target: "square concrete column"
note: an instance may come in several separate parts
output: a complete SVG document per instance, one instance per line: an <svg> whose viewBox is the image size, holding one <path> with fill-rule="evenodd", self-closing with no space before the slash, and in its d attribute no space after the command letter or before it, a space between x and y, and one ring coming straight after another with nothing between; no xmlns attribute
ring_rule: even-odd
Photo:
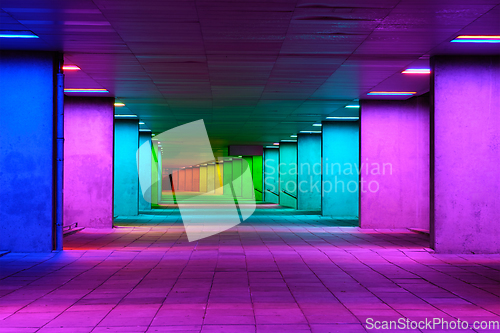
<svg viewBox="0 0 500 333"><path fill-rule="evenodd" d="M65 110L64 125L65 129L64 160L64 225L71 225L78 222L78 227L97 228L112 228L113 224L113 136L114 98L82 97L71 97L65 96Z"/></svg>
<svg viewBox="0 0 500 333"><path fill-rule="evenodd" d="M115 119L114 179L114 216L133 216L138 215L139 203L139 182L136 157L137 155L139 139L139 127L137 119Z"/></svg>
<svg viewBox="0 0 500 333"><path fill-rule="evenodd" d="M186 169L186 191L192 191L193 173L193 169L194 168L190 167Z"/></svg>
<svg viewBox="0 0 500 333"><path fill-rule="evenodd" d="M207 192L215 193L215 163L213 162L207 164Z"/></svg>
<svg viewBox="0 0 500 333"><path fill-rule="evenodd" d="M252 174L255 196L255 200L258 201L262 201L263 199L263 156L259 155L260 156L253 156L252 159Z"/></svg>
<svg viewBox="0 0 500 333"><path fill-rule="evenodd" d="M241 198L243 193L242 188L243 184L242 177L242 159L240 158L233 158L232 161L232 176L233 182L232 180L233 186L234 196L238 197L236 198Z"/></svg>
<svg viewBox="0 0 500 333"><path fill-rule="evenodd" d="M143 131L139 130L139 140L138 163L139 179L140 183L139 200L139 210L150 210L152 201L151 194L152 166L152 162L151 131Z"/></svg>
<svg viewBox="0 0 500 333"><path fill-rule="evenodd" d="M0 199L1 203L0 216L0 249L16 252L49 252L53 250L54 227L55 223L54 216L55 195L54 178L56 170L54 157L55 135L55 95L57 88L55 77L57 70L57 54L50 52L39 52L7 51L1 50L0 55L0 112L2 116L2 127L0 131Z"/></svg>
<svg viewBox="0 0 500 333"><path fill-rule="evenodd" d="M223 167L224 162L217 162L215 166L215 193L218 195L223 195L223 188L224 170L224 165Z"/></svg>
<svg viewBox="0 0 500 333"><path fill-rule="evenodd" d="M200 168L199 187L199 191L203 193L206 193L208 188L207 184L208 182L208 171L207 164L201 164L199 170Z"/></svg>
<svg viewBox="0 0 500 333"><path fill-rule="evenodd" d="M359 212L358 174L356 168L359 164L359 121L324 121L322 128L322 158L323 164L322 177L322 215L343 219L357 219Z"/></svg>
<svg viewBox="0 0 500 333"><path fill-rule="evenodd" d="M227 157L221 165L223 169L223 184L225 185L229 185L232 183L233 179L233 170L232 159L228 158ZM233 196L232 191L223 191L223 195L227 197L232 197ZM227 187L228 189L231 187Z"/></svg>
<svg viewBox="0 0 500 333"><path fill-rule="evenodd" d="M197 166L193 167L192 182L192 191L196 192L200 192L200 167L195 167Z"/></svg>
<svg viewBox="0 0 500 333"><path fill-rule="evenodd" d="M297 204L299 210L314 211L321 211L321 134L311 134L302 133L298 135L298 181Z"/></svg>
<svg viewBox="0 0 500 333"><path fill-rule="evenodd" d="M264 151L264 178L263 191L264 201L268 203L279 203L279 149L273 148L265 148Z"/></svg>
<svg viewBox="0 0 500 333"><path fill-rule="evenodd" d="M158 168L159 164L159 154L158 141L152 139L151 164L152 168L151 175L151 201L152 205L157 205L160 201L158 196L159 188L158 180L159 176L159 172Z"/></svg>
<svg viewBox="0 0 500 333"><path fill-rule="evenodd" d="M432 78L431 91L433 104L432 108L431 177L431 239L433 248L439 253L500 253L500 174L498 166L500 165L500 56L495 56L436 56L431 59L432 69Z"/></svg>
<svg viewBox="0 0 500 333"><path fill-rule="evenodd" d="M430 143L430 109L429 94L400 101L361 100L361 135L360 228L396 229L413 228L428 231L430 222L430 195L429 191Z"/></svg>
<svg viewBox="0 0 500 333"><path fill-rule="evenodd" d="M255 195L253 181L252 177L253 173L253 156L244 156L242 160L242 197L246 199L253 199Z"/></svg>
<svg viewBox="0 0 500 333"><path fill-rule="evenodd" d="M286 207L297 208L297 191L298 193L297 184L297 143L287 143L280 143L279 154L279 205Z"/></svg>

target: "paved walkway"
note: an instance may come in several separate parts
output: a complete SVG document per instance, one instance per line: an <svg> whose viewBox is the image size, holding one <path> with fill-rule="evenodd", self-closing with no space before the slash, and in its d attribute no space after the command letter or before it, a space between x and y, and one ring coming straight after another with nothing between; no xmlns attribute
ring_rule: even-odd
<svg viewBox="0 0 500 333"><path fill-rule="evenodd" d="M238 333L255 332L318 332L365 332L367 318L379 321L407 318L417 321L436 317L446 321L467 320L471 326L474 321L500 321L500 255L435 255L428 248L427 236L402 230L361 230L348 221L334 221L308 213L302 213L262 204L249 220L221 234L191 243L187 241L178 211L170 207L134 218L118 218L114 230L85 230L65 238L65 252L55 254L8 254L0 258L0 332L232 332ZM442 332L440 325L436 329L398 330L396 332ZM469 330L458 332L490 332L494 330Z"/></svg>

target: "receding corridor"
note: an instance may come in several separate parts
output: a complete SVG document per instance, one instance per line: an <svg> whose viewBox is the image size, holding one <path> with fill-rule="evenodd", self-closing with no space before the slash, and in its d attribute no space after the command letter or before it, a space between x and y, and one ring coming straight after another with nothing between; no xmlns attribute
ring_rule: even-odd
<svg viewBox="0 0 500 333"><path fill-rule="evenodd" d="M113 229L86 229L65 237L64 252L32 254L10 253L0 258L0 332L274 332L365 332L367 318L382 321L405 317L416 321L435 317L453 321L500 320L500 264L497 255L454 255L434 254L429 248L428 236L406 230L386 230L358 229L356 221L339 221L278 206L262 204L248 220L225 232L194 242L188 242L179 212L172 204L136 217L118 217ZM425 330L397 330L401 332L431 332Z"/></svg>

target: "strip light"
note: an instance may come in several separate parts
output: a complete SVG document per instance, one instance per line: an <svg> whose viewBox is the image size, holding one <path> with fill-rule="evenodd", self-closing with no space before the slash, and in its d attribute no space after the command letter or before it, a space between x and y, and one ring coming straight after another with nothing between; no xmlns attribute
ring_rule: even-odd
<svg viewBox="0 0 500 333"><path fill-rule="evenodd" d="M115 102L114 105L116 107L121 107L125 106L125 104L120 102Z"/></svg>
<svg viewBox="0 0 500 333"><path fill-rule="evenodd" d="M105 89L101 88L95 88L91 89L87 88L66 88L65 87L64 92L69 93L108 93L109 91Z"/></svg>
<svg viewBox="0 0 500 333"><path fill-rule="evenodd" d="M455 38L450 42L469 43L500 43L500 36L496 35L489 35L491 36L485 35L460 35Z"/></svg>
<svg viewBox="0 0 500 333"><path fill-rule="evenodd" d="M137 116L135 115L116 115L113 117L118 118L137 118Z"/></svg>
<svg viewBox="0 0 500 333"><path fill-rule="evenodd" d="M322 131L300 131L300 133L310 133L308 134L317 133L322 133Z"/></svg>
<svg viewBox="0 0 500 333"><path fill-rule="evenodd" d="M390 96L404 96L411 95L409 96L416 94L416 92L412 92L396 91L372 91L367 94L367 95L371 95Z"/></svg>
<svg viewBox="0 0 500 333"><path fill-rule="evenodd" d="M323 125L320 123L316 123L311 126L319 127Z"/></svg>
<svg viewBox="0 0 500 333"><path fill-rule="evenodd" d="M280 144L278 143L273 143L273 145L278 146Z"/></svg>
<svg viewBox="0 0 500 333"><path fill-rule="evenodd" d="M33 32L29 31L19 31L3 30L5 31L0 31L0 38L30 38L34 39L35 38L39 38L39 36L35 35Z"/></svg>
<svg viewBox="0 0 500 333"><path fill-rule="evenodd" d="M402 73L407 74L430 74L431 72L431 70L429 69L418 69L410 68L403 71L402 72Z"/></svg>
<svg viewBox="0 0 500 333"><path fill-rule="evenodd" d="M325 119L336 120L359 120L359 117L328 117Z"/></svg>
<svg viewBox="0 0 500 333"><path fill-rule="evenodd" d="M265 148L280 148L277 146L265 146Z"/></svg>
<svg viewBox="0 0 500 333"><path fill-rule="evenodd" d="M293 138L297 138L297 135L292 135L289 137Z"/></svg>
<svg viewBox="0 0 500 333"><path fill-rule="evenodd" d="M74 71L81 70L81 68L75 65L63 65L62 69L65 70L69 70Z"/></svg>
<svg viewBox="0 0 500 333"><path fill-rule="evenodd" d="M281 140L281 142L297 142L297 140Z"/></svg>
<svg viewBox="0 0 500 333"><path fill-rule="evenodd" d="M354 108L358 109L361 107L358 105L346 105L345 108Z"/></svg>

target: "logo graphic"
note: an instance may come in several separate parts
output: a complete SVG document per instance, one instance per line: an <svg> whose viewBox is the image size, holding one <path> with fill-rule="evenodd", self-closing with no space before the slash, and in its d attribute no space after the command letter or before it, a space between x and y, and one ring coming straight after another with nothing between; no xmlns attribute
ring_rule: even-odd
<svg viewBox="0 0 500 333"><path fill-rule="evenodd" d="M137 152L137 159L139 168L139 154L151 149L157 162L153 161L153 174L156 169L160 176L154 179L139 172L139 181L142 194L144 199L151 202L151 195L153 188L158 188L161 197L161 179L169 181L174 200L178 205L189 242L194 241L211 236L231 228L237 225L251 216L255 210L255 199L251 168L245 159L237 157L215 159L203 120L198 120L166 131L154 137L155 141L161 143L162 152L160 153L150 146L149 142L142 144ZM162 170L168 170L168 174L162 174Z"/></svg>

